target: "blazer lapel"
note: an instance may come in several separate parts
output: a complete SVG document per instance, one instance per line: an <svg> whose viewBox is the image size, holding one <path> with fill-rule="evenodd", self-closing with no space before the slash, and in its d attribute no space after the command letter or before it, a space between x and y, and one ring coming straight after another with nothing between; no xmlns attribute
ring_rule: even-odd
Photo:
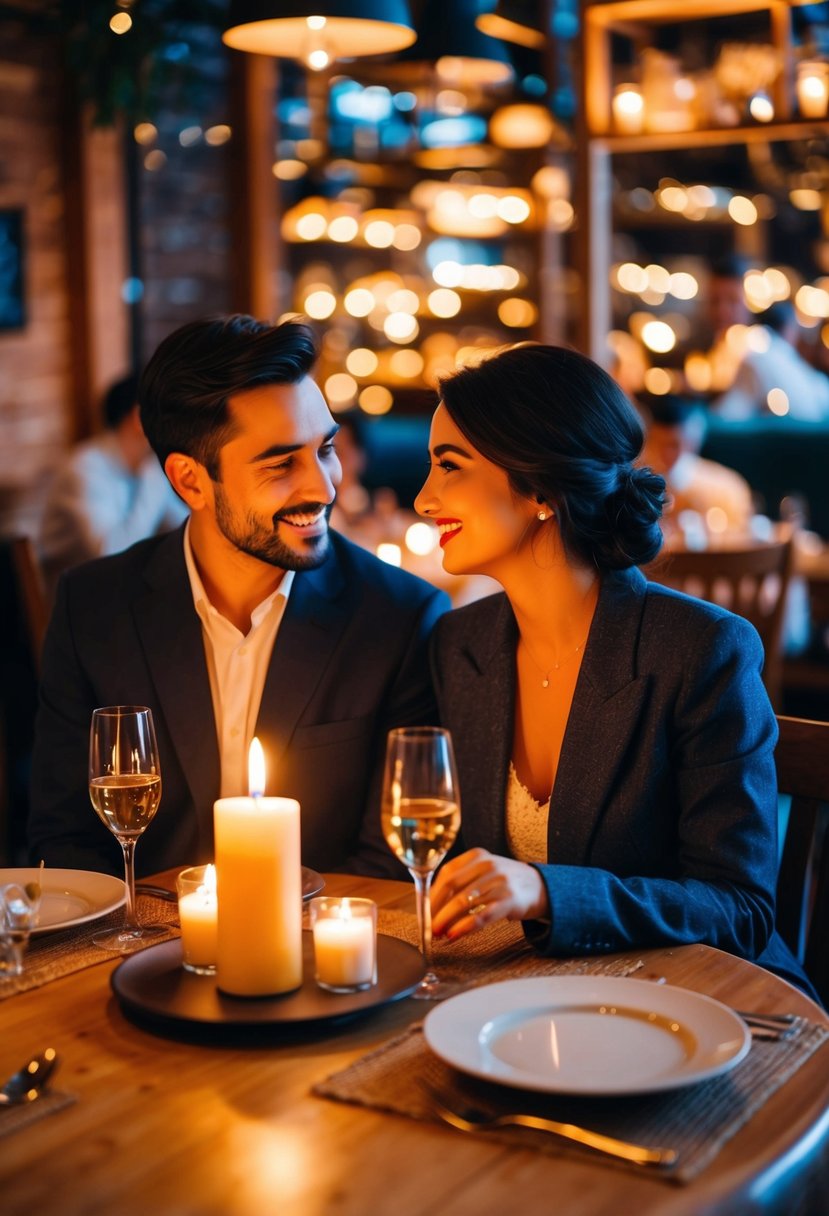
<svg viewBox="0 0 829 1216"><path fill-rule="evenodd" d="M564 738L550 807L548 846L548 861L563 864L585 864L592 840L638 720L647 689L645 680L635 677L635 659L647 582L638 570L612 572L604 576Z"/></svg>
<svg viewBox="0 0 829 1216"><path fill-rule="evenodd" d="M194 607L183 552L183 529L178 529L163 541L154 552L145 570L145 585L134 600L135 624L157 693L160 710L192 796L198 820L200 841L212 849L212 808L219 786L219 752L200 621Z"/></svg>
<svg viewBox="0 0 829 1216"><path fill-rule="evenodd" d="M476 843L494 852L505 853L507 848L504 815L507 776L512 744L512 723L514 719L516 624L505 595L492 597L492 610L485 627L466 640L462 653L466 662L453 673L453 739L460 769L468 776L460 791L462 812L465 805L473 807Z"/></svg>
<svg viewBox="0 0 829 1216"><path fill-rule="evenodd" d="M342 593L344 580L334 551L320 568L296 573L276 640L263 692L257 724L257 733L265 744L270 764L272 757L275 773L301 716L312 697L329 662L348 619L348 606Z"/></svg>

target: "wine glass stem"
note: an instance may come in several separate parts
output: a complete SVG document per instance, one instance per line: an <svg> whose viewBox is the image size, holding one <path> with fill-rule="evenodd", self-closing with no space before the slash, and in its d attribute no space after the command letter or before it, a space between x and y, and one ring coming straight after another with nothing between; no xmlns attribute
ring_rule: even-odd
<svg viewBox="0 0 829 1216"><path fill-rule="evenodd" d="M124 858L125 869L126 903L125 929L129 931L137 931L140 926L137 918L136 907L134 864L135 840L120 840Z"/></svg>
<svg viewBox="0 0 829 1216"><path fill-rule="evenodd" d="M431 971L432 957L431 909L429 898L429 890L434 871L421 872L416 870L410 870L415 886L417 913L421 944L421 951L427 971Z"/></svg>

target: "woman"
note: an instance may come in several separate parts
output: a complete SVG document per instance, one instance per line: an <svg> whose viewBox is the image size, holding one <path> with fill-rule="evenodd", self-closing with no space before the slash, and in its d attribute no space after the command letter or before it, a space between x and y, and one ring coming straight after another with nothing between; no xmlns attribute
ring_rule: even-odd
<svg viewBox="0 0 829 1216"><path fill-rule="evenodd" d="M774 929L774 895L777 865L775 719L761 681L762 646L751 624L723 609L647 582L637 567L652 560L660 548L664 479L634 464L644 441L638 416L616 383L598 366L573 350L523 344L445 379L430 435L431 469L415 506L440 527L445 569L456 574L484 573L499 581L505 592L451 613L436 626L434 671L443 722L454 734L463 807L463 851L440 869L432 893L433 933L454 940L500 918L520 919L535 947L554 956L702 941L769 966L808 988L808 981Z"/></svg>

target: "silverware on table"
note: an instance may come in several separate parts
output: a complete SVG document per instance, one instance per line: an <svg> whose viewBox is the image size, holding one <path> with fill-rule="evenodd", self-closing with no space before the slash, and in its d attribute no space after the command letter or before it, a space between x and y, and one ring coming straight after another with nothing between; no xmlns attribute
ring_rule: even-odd
<svg viewBox="0 0 829 1216"><path fill-rule="evenodd" d="M177 894L169 889L145 883L137 883L135 889L137 894L144 894L156 897L169 902L177 902Z"/></svg>
<svg viewBox="0 0 829 1216"><path fill-rule="evenodd" d="M676 1163L678 1155L675 1150L662 1147L652 1148L624 1141L569 1123L564 1123L533 1115L513 1113L494 1116L466 1105L462 1112L451 1109L429 1088L423 1085L431 1100L433 1111L446 1123L464 1132L477 1132L513 1126L520 1126L548 1132L611 1156L623 1159L642 1166L669 1166Z"/></svg>
<svg viewBox="0 0 829 1216"><path fill-rule="evenodd" d="M32 1059L5 1082L0 1089L0 1107L20 1104L33 1101L41 1095L58 1063L57 1054L53 1048L49 1048Z"/></svg>
<svg viewBox="0 0 829 1216"><path fill-rule="evenodd" d="M733 1011L749 1026L753 1037L757 1038L777 1040L791 1038L807 1024L807 1019L801 1015L787 1014L763 1013L738 1010Z"/></svg>

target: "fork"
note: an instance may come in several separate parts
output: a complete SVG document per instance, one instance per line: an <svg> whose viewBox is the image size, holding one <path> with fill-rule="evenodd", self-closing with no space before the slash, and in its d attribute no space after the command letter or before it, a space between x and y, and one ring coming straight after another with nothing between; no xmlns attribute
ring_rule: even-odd
<svg viewBox="0 0 829 1216"><path fill-rule="evenodd" d="M678 1156L676 1150L660 1147L652 1148L620 1140L579 1126L529 1114L513 1114L489 1115L482 1111L469 1107L460 1112L448 1108L432 1089L423 1085L430 1098L434 1112L446 1123L462 1131L471 1132L514 1126L519 1126L552 1133L568 1140L574 1141L608 1155L626 1160L642 1166L669 1166L676 1163Z"/></svg>
<svg viewBox="0 0 829 1216"><path fill-rule="evenodd" d="M735 1010L739 1017L749 1026L754 1037L780 1040L790 1038L806 1025L807 1019L799 1015L789 1014L759 1013L739 1010Z"/></svg>

